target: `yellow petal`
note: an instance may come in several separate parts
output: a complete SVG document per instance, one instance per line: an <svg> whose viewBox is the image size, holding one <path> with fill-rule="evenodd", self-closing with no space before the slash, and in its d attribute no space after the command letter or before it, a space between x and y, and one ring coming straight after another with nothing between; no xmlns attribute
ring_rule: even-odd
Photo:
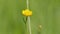
<svg viewBox="0 0 60 34"><path fill-rule="evenodd" d="M32 15L32 11L31 11L28 9L24 10L23 9L22 14L25 16L31 16Z"/></svg>

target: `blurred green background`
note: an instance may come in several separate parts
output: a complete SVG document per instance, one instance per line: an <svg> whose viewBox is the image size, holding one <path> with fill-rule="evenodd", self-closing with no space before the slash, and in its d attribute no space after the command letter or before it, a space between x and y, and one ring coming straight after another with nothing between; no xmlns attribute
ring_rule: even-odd
<svg viewBox="0 0 60 34"><path fill-rule="evenodd" d="M60 34L60 0L30 0L30 10L34 11L33 12L33 15L31 17L31 22L32 34ZM26 18L21 14L22 10L26 9L26 0L0 0L0 34L25 34L25 28L26 30L25 26L25 22L24 24L23 18ZM40 30L39 25L42 25L42 27Z"/></svg>

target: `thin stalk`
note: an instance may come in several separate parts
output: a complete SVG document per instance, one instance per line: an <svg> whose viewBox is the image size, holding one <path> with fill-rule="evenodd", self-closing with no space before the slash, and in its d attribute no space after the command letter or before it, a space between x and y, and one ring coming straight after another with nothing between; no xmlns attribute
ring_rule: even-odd
<svg viewBox="0 0 60 34"><path fill-rule="evenodd" d="M31 31L30 19L30 16L28 16L28 22L29 34L32 34Z"/></svg>
<svg viewBox="0 0 60 34"><path fill-rule="evenodd" d="M26 0L27 8L28 10L29 8L29 0Z"/></svg>
<svg viewBox="0 0 60 34"><path fill-rule="evenodd" d="M27 19L28 26L29 34L32 34L31 31L30 19L30 16L28 16ZM29 0L26 0L27 4L27 9L29 9Z"/></svg>

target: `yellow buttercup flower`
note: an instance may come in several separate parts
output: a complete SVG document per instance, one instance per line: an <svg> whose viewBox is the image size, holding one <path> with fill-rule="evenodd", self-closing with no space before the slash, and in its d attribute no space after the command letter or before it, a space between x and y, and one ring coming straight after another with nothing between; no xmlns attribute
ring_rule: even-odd
<svg viewBox="0 0 60 34"><path fill-rule="evenodd" d="M31 11L28 9L24 10L23 9L22 14L25 16L31 16L32 15L32 11Z"/></svg>

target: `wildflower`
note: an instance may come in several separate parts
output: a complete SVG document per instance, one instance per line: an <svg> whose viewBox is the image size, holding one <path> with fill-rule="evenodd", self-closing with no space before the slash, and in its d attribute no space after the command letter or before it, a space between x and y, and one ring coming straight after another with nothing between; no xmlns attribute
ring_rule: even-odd
<svg viewBox="0 0 60 34"><path fill-rule="evenodd" d="M25 16L31 16L32 15L32 11L31 11L28 9L24 10L23 9L22 14Z"/></svg>

